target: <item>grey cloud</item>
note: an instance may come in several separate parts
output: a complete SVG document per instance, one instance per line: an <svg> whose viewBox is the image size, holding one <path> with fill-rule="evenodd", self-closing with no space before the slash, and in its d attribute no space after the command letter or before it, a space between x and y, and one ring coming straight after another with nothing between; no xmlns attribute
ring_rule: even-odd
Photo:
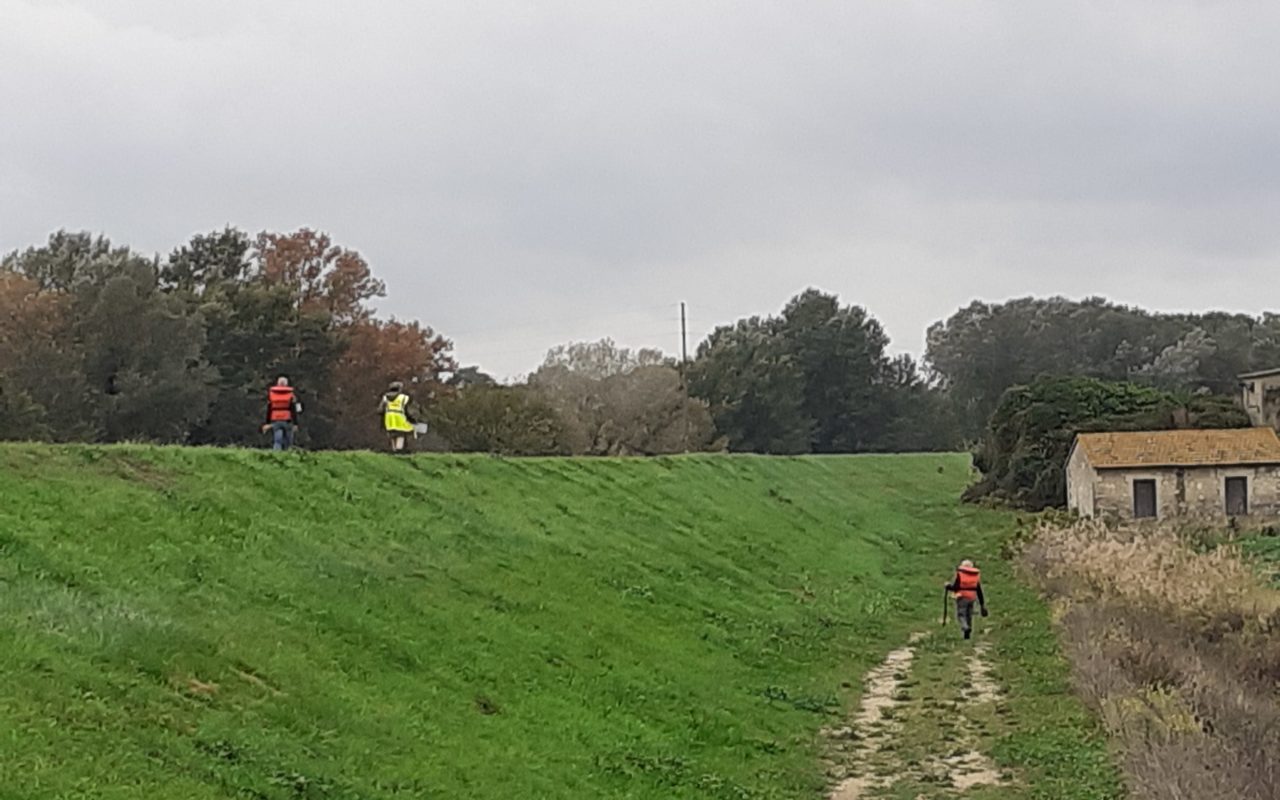
<svg viewBox="0 0 1280 800"><path fill-rule="evenodd" d="M793 292L813 283L871 308L903 348L918 349L925 325L973 298L1035 293L1107 294L1157 307L1221 306L1257 311L1266 300L1251 288L1268 276L1278 250L1278 55L1268 36L1280 22L1280 8L1261 3L854 3L340 3L331 0L199 3L120 0L52 3L0 1L0 250L32 244L56 227L88 227L146 249L167 250L193 233L230 223L252 230L315 226L366 254L391 288L383 309L456 332L461 356L506 374L529 370L544 349L563 340L612 334L627 344L674 347L673 304L689 299L697 334L741 314L774 311Z"/></svg>

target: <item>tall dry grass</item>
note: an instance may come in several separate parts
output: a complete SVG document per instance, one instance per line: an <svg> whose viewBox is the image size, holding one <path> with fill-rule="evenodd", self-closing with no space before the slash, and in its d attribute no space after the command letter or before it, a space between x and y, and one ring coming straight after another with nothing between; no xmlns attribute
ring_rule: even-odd
<svg viewBox="0 0 1280 800"><path fill-rule="evenodd" d="M1274 800L1280 797L1280 706L1275 689L1280 678L1280 594L1264 586L1236 548L1229 544L1207 550L1196 547L1173 528L1110 528L1092 521L1043 526L1025 549L1021 561L1052 599L1078 690L1092 704L1121 750L1133 797L1155 800Z"/></svg>

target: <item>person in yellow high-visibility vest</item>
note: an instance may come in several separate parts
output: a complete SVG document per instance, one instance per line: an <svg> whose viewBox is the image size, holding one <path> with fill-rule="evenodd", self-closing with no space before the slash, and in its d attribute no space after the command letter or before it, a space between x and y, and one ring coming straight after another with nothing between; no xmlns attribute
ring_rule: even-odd
<svg viewBox="0 0 1280 800"><path fill-rule="evenodd" d="M403 390L403 384L398 381L392 383L381 399L379 410L383 419L383 425L389 437L391 452L400 453L405 451L407 435L414 432L414 419L410 409L411 399Z"/></svg>

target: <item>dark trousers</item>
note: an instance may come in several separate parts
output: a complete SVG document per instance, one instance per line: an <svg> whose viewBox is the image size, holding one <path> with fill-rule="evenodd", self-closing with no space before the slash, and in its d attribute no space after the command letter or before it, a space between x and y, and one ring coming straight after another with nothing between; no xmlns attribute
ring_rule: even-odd
<svg viewBox="0 0 1280 800"><path fill-rule="evenodd" d="M970 599L956 598L956 615L959 626L965 638L970 638L972 629L973 612L975 601Z"/></svg>

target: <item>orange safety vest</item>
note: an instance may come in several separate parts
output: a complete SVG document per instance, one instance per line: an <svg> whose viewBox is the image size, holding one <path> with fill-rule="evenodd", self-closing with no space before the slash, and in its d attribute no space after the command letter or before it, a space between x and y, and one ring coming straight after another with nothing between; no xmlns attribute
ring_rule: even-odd
<svg viewBox="0 0 1280 800"><path fill-rule="evenodd" d="M269 390L269 418L270 422L291 421L294 415L294 391L292 387L286 386L272 386Z"/></svg>
<svg viewBox="0 0 1280 800"><path fill-rule="evenodd" d="M976 568L968 568L962 567L957 570L955 585L955 595L957 599L973 601L977 600L977 589L980 583L980 571Z"/></svg>

